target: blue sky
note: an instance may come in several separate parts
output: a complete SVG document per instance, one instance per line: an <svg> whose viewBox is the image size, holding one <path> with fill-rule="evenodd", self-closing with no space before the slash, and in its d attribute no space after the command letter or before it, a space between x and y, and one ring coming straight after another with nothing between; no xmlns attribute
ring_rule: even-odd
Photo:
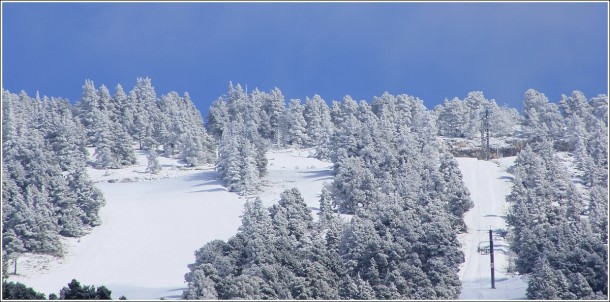
<svg viewBox="0 0 610 302"><path fill-rule="evenodd" d="M396 95L404 93L418 97L430 108L448 98L464 98L469 91L482 90L488 98L520 109L523 93L530 87L546 94L551 101L558 101L562 95L580 89L588 98L608 91L608 7L606 3L111 3L8 3L2 2L2 87L13 92L24 90L32 96L38 90L43 95L65 97L75 102L80 96L85 78L93 80L98 87L103 83L113 92L117 82L130 91L138 77L151 77L158 96L173 90L182 93L187 91L204 115L212 102L227 91L229 81L265 91L279 87L287 99L319 95L327 101L341 100L347 93L357 100L370 100L386 91Z"/></svg>

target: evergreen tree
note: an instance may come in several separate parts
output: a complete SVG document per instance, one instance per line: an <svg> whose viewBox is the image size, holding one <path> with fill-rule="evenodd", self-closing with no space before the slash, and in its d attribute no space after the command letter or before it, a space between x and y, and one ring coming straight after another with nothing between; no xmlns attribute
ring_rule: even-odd
<svg viewBox="0 0 610 302"><path fill-rule="evenodd" d="M96 157L95 162L96 167L103 169L114 168L118 168L118 164L113 154L112 150L114 143L112 140L112 135L110 121L105 113L98 111L94 124L96 129L95 142L96 146L94 156Z"/></svg>
<svg viewBox="0 0 610 302"><path fill-rule="evenodd" d="M73 279L68 285L67 287L63 287L60 291L59 295L59 299L64 300L111 300L111 291L104 286L101 286L96 289L94 285L88 286L81 286L80 282L75 279Z"/></svg>
<svg viewBox="0 0 610 302"><path fill-rule="evenodd" d="M86 80L83 86L83 91L81 99L77 106L82 125L85 127L87 140L87 144L91 145L95 143L96 127L96 118L99 110L98 101L98 93L92 80Z"/></svg>
<svg viewBox="0 0 610 302"><path fill-rule="evenodd" d="M466 134L466 126L467 124L465 120L468 116L466 110L462 101L457 98L453 98L451 101L445 100L443 104L439 105L435 108L435 114L437 115L437 119L439 134L442 135L452 137L464 137Z"/></svg>
<svg viewBox="0 0 610 302"><path fill-rule="evenodd" d="M320 209L318 214L320 217L320 226L325 227L331 223L332 224L334 211L333 210L333 202L331 192L332 188L330 184L325 183L322 189L320 196Z"/></svg>
<svg viewBox="0 0 610 302"><path fill-rule="evenodd" d="M307 98L304 107L303 116L306 124L307 142L307 146L324 146L330 144L330 139L332 132L333 125L331 120L330 111L325 101L318 95L314 95L312 99Z"/></svg>
<svg viewBox="0 0 610 302"><path fill-rule="evenodd" d="M608 200L607 189L600 186L596 186L591 189L590 194L590 200L588 212L591 225L593 232L597 234L603 242L608 242L608 232L607 234L608 226Z"/></svg>
<svg viewBox="0 0 610 302"><path fill-rule="evenodd" d="M147 158L148 162L146 171L152 174L158 174L161 170L162 169L158 161L156 149L149 149Z"/></svg>
<svg viewBox="0 0 610 302"><path fill-rule="evenodd" d="M120 123L125 129L129 129L132 125L133 121L133 104L130 103L128 97L123 88L121 84L117 84L114 94L110 100L110 106L112 113L110 116L112 122L116 123Z"/></svg>
<svg viewBox="0 0 610 302"><path fill-rule="evenodd" d="M133 141L127 130L124 126L119 123L115 123L111 126L113 126L112 136L111 153L113 158L112 161L116 163L119 167L132 165L137 162L133 146Z"/></svg>
<svg viewBox="0 0 610 302"><path fill-rule="evenodd" d="M565 95L562 95L562 98L559 102L559 107L563 116L566 117L577 116L583 120L588 120L592 113L592 109L584 94L579 91L573 91L572 96L569 97Z"/></svg>
<svg viewBox="0 0 610 302"><path fill-rule="evenodd" d="M531 138L537 138L543 136L549 138L558 139L562 137L563 129L563 122L557 105L550 103L545 95L533 89L529 89L525 93L523 101L523 131Z"/></svg>
<svg viewBox="0 0 610 302"><path fill-rule="evenodd" d="M45 294L36 292L33 288L28 287L20 282L3 282L2 287L2 299L11 300L45 300Z"/></svg>
<svg viewBox="0 0 610 302"><path fill-rule="evenodd" d="M285 124L285 136L287 145L292 145L298 147L306 146L306 142L308 141L306 126L307 126L305 119L303 115L305 108L298 99L292 99L288 107L284 118Z"/></svg>
<svg viewBox="0 0 610 302"><path fill-rule="evenodd" d="M67 100L51 98L48 109L49 117L45 118L48 123L44 133L44 138L47 148L51 150L58 159L59 167L64 171L70 171L86 161L87 152L86 147L86 141L85 130L75 117L72 114L70 104Z"/></svg>
<svg viewBox="0 0 610 302"><path fill-rule="evenodd" d="M69 190L76 196L77 206L86 214L83 218L84 223L91 226L98 226L101 222L99 216L99 210L105 203L105 201L101 191L95 187L93 183L89 178L83 166L67 175L67 183Z"/></svg>
<svg viewBox="0 0 610 302"><path fill-rule="evenodd" d="M237 135L233 135L230 130L223 133L223 137L219 143L219 156L217 164L217 169L223 179L227 184L227 188L231 191L238 190L237 184L241 181L242 177L240 173L239 160L240 162L238 139Z"/></svg>
<svg viewBox="0 0 610 302"><path fill-rule="evenodd" d="M564 280L565 276L559 272L553 270L545 257L541 257L537 260L534 272L528 281L528 286L526 293L528 299L557 300L559 300L567 288L561 288L561 283L567 286L567 280Z"/></svg>
<svg viewBox="0 0 610 302"><path fill-rule="evenodd" d="M599 120L604 123L605 123L606 127L608 126L608 96L604 94L601 94L597 96L590 99L589 102L592 109L592 114Z"/></svg>
<svg viewBox="0 0 610 302"><path fill-rule="evenodd" d="M264 117L261 117L261 122L269 121L261 129L261 136L268 139L279 148L283 139L281 131L282 123L282 119L285 113L285 101L281 91L276 87L266 96L263 102L261 113L264 113Z"/></svg>
<svg viewBox="0 0 610 302"><path fill-rule="evenodd" d="M355 157L341 158L336 171L335 181L333 184L333 199L340 213L354 214L358 208L367 207L370 200L375 191L377 184L373 174L369 170L365 168L362 159Z"/></svg>
<svg viewBox="0 0 610 302"><path fill-rule="evenodd" d="M481 125L480 118L481 114L485 106L490 103L484 96L482 91L474 91L468 93L467 97L463 100L465 108L467 112L467 116L465 132L466 137L472 139L476 138L479 134Z"/></svg>
<svg viewBox="0 0 610 302"><path fill-rule="evenodd" d="M214 136L216 139L220 139L224 131L230 122L229 121L230 118L226 101L222 98L219 98L213 103L208 112L206 128L210 134Z"/></svg>
<svg viewBox="0 0 610 302"><path fill-rule="evenodd" d="M470 194L462 180L462 175L459 169L457 162L449 153L446 153L441 156L441 161L439 171L443 177L444 183L442 188L445 201L445 207L451 215L450 219L453 227L459 232L466 232L466 225L463 219L465 213L473 207L474 207L474 203L470 198Z"/></svg>
<svg viewBox="0 0 610 302"><path fill-rule="evenodd" d="M155 121L160 115L155 91L150 78L138 78L137 82L129 96L130 100L128 101L134 103L134 120L132 132L139 144L140 149L144 149L146 150L158 144L153 137Z"/></svg>
<svg viewBox="0 0 610 302"><path fill-rule="evenodd" d="M188 289L184 291L183 298L190 300L214 300L218 299L218 295L214 286L214 282L204 274L204 272L200 270L196 270L190 275L191 281L189 282Z"/></svg>

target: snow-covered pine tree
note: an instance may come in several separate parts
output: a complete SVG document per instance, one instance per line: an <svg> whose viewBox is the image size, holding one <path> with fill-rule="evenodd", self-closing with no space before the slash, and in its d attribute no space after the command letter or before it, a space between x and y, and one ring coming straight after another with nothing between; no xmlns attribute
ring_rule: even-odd
<svg viewBox="0 0 610 302"><path fill-rule="evenodd" d="M322 147L330 145L330 138L332 134L333 126L328 106L324 100L318 95L314 95L313 99L307 98L304 107L303 116L306 123L307 143L308 146L318 146Z"/></svg>
<svg viewBox="0 0 610 302"><path fill-rule="evenodd" d="M240 175L241 175L241 182L237 184L238 191L244 194L250 194L257 191L260 183L260 176L257 165L256 158L257 154L254 146L246 137L241 137L238 142Z"/></svg>
<svg viewBox="0 0 610 302"><path fill-rule="evenodd" d="M147 162L148 160L146 172L153 174L158 174L161 170L162 169L160 164L159 163L157 153L158 152L154 149L148 149Z"/></svg>
<svg viewBox="0 0 610 302"><path fill-rule="evenodd" d="M598 119L604 123L605 123L606 127L608 126L608 119L609 121L608 112L608 96L604 94L600 94L590 99L589 102L592 109L592 114Z"/></svg>
<svg viewBox="0 0 610 302"><path fill-rule="evenodd" d="M284 124L285 126L284 131L285 135L284 135L286 144L297 147L302 147L307 146L306 144L308 140L306 126L307 128L307 124L303 115L305 107L301 104L300 100L296 99L292 99L285 113L284 120Z"/></svg>
<svg viewBox="0 0 610 302"><path fill-rule="evenodd" d="M586 121L593 112L592 108L583 93L575 89L570 97L563 95L561 100L559 102L559 107L561 114L565 117L569 117L573 115L577 116L581 119Z"/></svg>
<svg viewBox="0 0 610 302"><path fill-rule="evenodd" d="M590 189L590 200L588 209L589 217L590 222L593 233L598 234L596 235L600 236L601 241L607 243L608 241L608 232L607 234L608 226L608 199L607 188L600 185L596 185Z"/></svg>
<svg viewBox="0 0 610 302"><path fill-rule="evenodd" d="M593 163L588 171L585 171L585 173L591 174L590 180L593 185L602 185L607 187L608 181L608 139L608 126L600 121L596 121L593 131L590 131L587 141L587 151Z"/></svg>
<svg viewBox="0 0 610 302"><path fill-rule="evenodd" d="M368 206L372 196L376 192L377 182L370 170L366 168L362 159L357 157L348 157L339 161L336 171L335 181L333 183L333 198L340 213L351 214L356 213L357 209Z"/></svg>
<svg viewBox="0 0 610 302"><path fill-rule="evenodd" d="M111 131L111 123L106 113L95 109L96 115L94 125L96 130L95 137L95 166L101 169L117 168L118 166L115 156L113 156L112 148L115 143L112 139L113 135Z"/></svg>
<svg viewBox="0 0 610 302"><path fill-rule="evenodd" d="M456 160L448 153L444 153L441 157L439 171L443 179L442 193L441 195L446 209L451 216L450 219L452 226L459 232L467 232L466 225L463 219L465 213L473 207L474 207L474 203L470 198L470 193L463 182L462 175Z"/></svg>
<svg viewBox="0 0 610 302"><path fill-rule="evenodd" d="M98 98L97 105L98 110L106 114L111 121L115 119L113 115L115 111L113 105L114 107L114 104L111 100L110 92L106 86L102 84L99 89L98 92Z"/></svg>
<svg viewBox="0 0 610 302"><path fill-rule="evenodd" d="M233 133L234 130L230 128L223 132L221 140L219 142L219 147L217 165L217 169L223 180L227 183L227 187L229 191L238 191L238 186L237 184L241 182L242 177L240 173L241 171L239 165L239 147L238 134Z"/></svg>
<svg viewBox="0 0 610 302"><path fill-rule="evenodd" d="M155 91L149 78L138 78L135 86L130 92L129 101L134 103L134 120L132 132L139 145L140 149L146 150L158 144L153 137L154 131L155 120L160 116Z"/></svg>
<svg viewBox="0 0 610 302"><path fill-rule="evenodd" d="M75 194L78 206L85 214L83 221L86 225L93 226L98 226L101 222L99 215L99 209L105 205L105 200L101 191L97 188L94 185L87 174L83 165L67 175L67 179L69 190Z"/></svg>
<svg viewBox="0 0 610 302"><path fill-rule="evenodd" d="M279 147L282 141L281 132L281 125L285 110L285 101L281 91L276 86L270 93L266 94L262 104L261 113L261 136L266 139L271 143Z"/></svg>
<svg viewBox="0 0 610 302"><path fill-rule="evenodd" d="M93 81L89 80L85 80L85 84L83 86L83 91L82 96L77 106L79 116L82 124L85 128L87 139L87 145L93 145L95 141L96 131L95 124L99 108L98 103L98 92L95 87Z"/></svg>
<svg viewBox="0 0 610 302"><path fill-rule="evenodd" d="M120 123L116 122L112 124L112 137L111 152L113 157L113 161L118 164L118 167L133 165L137 162L133 146L134 146L133 141L127 130L126 126L125 126Z"/></svg>
<svg viewBox="0 0 610 302"><path fill-rule="evenodd" d="M189 272L189 277L188 288L184 292L182 298L189 300L214 300L218 299L218 295L215 287L215 283L208 277L205 274L202 270L196 270L190 273Z"/></svg>
<svg viewBox="0 0 610 302"><path fill-rule="evenodd" d="M523 131L531 138L545 137L549 138L558 139L562 138L564 125L558 106L553 103L549 103L549 101L545 95L533 89L529 89L525 93L523 101Z"/></svg>
<svg viewBox="0 0 610 302"><path fill-rule="evenodd" d="M325 228L330 224L331 224L334 217L333 203L332 198L332 188L329 183L325 183L320 194L320 210L318 214L320 217L320 227Z"/></svg>
<svg viewBox="0 0 610 302"><path fill-rule="evenodd" d="M111 109L112 113L110 116L112 121L116 123L121 123L126 129L130 128L133 121L133 110L131 109L133 104L129 104L127 95L123 89L122 85L118 84L115 88L114 94L110 100L109 108Z"/></svg>
<svg viewBox="0 0 610 302"><path fill-rule="evenodd" d="M443 104L436 106L434 110L437 117L437 125L440 135L451 137L465 137L467 131L466 126L469 124L465 122L469 116L463 102L457 98L453 98L451 101L445 100Z"/></svg>
<svg viewBox="0 0 610 302"><path fill-rule="evenodd" d="M186 116L184 118L192 128L196 136L197 136L202 147L202 154L198 159L200 163L213 163L216 159L216 143L213 137L205 129L201 112L196 107L190 98L189 94L185 91L183 98L183 105Z"/></svg>
<svg viewBox="0 0 610 302"><path fill-rule="evenodd" d="M75 117L71 114L72 108L67 100L51 98L50 103L54 105L48 109L53 111L47 119L49 124L45 134L44 133L46 145L58 158L60 167L63 171L69 171L84 163L87 155L85 130Z"/></svg>
<svg viewBox="0 0 610 302"><path fill-rule="evenodd" d="M256 162L256 152L252 144L245 134L245 130L242 125L235 123L231 123L230 127L224 132L221 140L219 149L218 170L225 181L229 190L244 194L255 191L259 181L259 175Z"/></svg>
<svg viewBox="0 0 610 302"><path fill-rule="evenodd" d="M238 230L238 234L243 237L244 243L245 261L258 265L267 264L271 264L275 262L273 255L273 228L268 209L264 207L260 198L256 197L254 200L246 202L244 206L244 212L241 217L242 223Z"/></svg>
<svg viewBox="0 0 610 302"><path fill-rule="evenodd" d="M198 129L189 128L183 133L180 139L180 145L181 149L180 158L190 166L195 166L211 162L213 158L208 145L204 144L209 140L209 138L202 128Z"/></svg>
<svg viewBox="0 0 610 302"><path fill-rule="evenodd" d="M473 91L468 93L467 97L463 100L467 115L465 133L466 137L472 139L478 137L480 130L481 125L480 118L481 113L485 107L489 102L484 96L482 91Z"/></svg>
<svg viewBox="0 0 610 302"><path fill-rule="evenodd" d="M206 128L209 133L217 139L221 138L224 131L228 126L230 118L227 103L221 96L215 101L209 109L208 114L206 120Z"/></svg>
<svg viewBox="0 0 610 302"><path fill-rule="evenodd" d="M561 271L554 270L550 265L546 257L541 257L537 259L536 264L533 270L535 273L531 274L526 292L528 299L557 300L564 298L567 299L574 299L577 297L568 297L564 296L568 290L568 281Z"/></svg>

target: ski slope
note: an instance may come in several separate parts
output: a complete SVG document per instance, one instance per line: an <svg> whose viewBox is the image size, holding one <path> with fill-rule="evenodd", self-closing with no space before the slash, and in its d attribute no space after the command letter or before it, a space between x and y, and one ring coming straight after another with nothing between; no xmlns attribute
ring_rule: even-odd
<svg viewBox="0 0 610 302"><path fill-rule="evenodd" d="M493 300L526 299L525 291L528 283L519 276L507 272L510 256L507 242L503 238L494 236L495 289L491 289L491 273L490 256L481 254L477 250L479 246L489 245L489 230L507 229L504 218L508 205L504 199L511 191L510 175L505 170L514 163L514 157L510 157L492 161L481 161L474 158L457 158L464 181L469 190L475 206L465 214L464 218L468 228L468 232L459 236L465 255L466 260L460 269L460 279L462 283L462 291L459 298L466 300Z"/></svg>
<svg viewBox="0 0 610 302"><path fill-rule="evenodd" d="M248 198L227 191L216 172L209 167L203 170L186 169L168 159L163 159L164 170L158 175L152 177L145 173L146 161L141 158L145 154L139 154L141 165L120 170L94 171L90 174L94 180L105 180L96 184L103 191L107 204L99 211L103 222L89 234L79 239L66 240L68 253L63 260L48 256L26 255L19 259L18 276L10 276L10 281L19 281L45 294L56 293L74 278L84 285L104 285L112 291L112 297L117 299L123 294L129 299L179 299L186 286L183 275L188 272L187 265L194 262L194 252L206 243L215 239L226 240L235 234L239 226L244 203ZM267 207L278 201L284 189L296 187L300 189L307 204L313 208L318 208L320 191L324 182L332 179L332 164L308 157L311 150L284 150L268 152L269 165L260 196ZM135 182L106 182L110 179L128 179Z"/></svg>
<svg viewBox="0 0 610 302"><path fill-rule="evenodd" d="M253 196L244 197L228 192L211 166L195 169L187 169L174 160L160 157L163 170L157 176L145 173L146 166L145 153L138 153L139 165L119 170L104 171L91 169L90 174L104 194L107 204L100 211L102 224L80 239L65 239L67 254L64 258L28 254L20 258L17 276L10 276L9 280L22 282L46 294L56 293L74 278L86 285L104 285L110 289L115 300L123 294L129 299L147 300L156 299L179 299L185 287L184 274L188 272L187 265L194 262L194 251L213 239L226 240L236 233L245 201ZM502 299L524 299L526 284L520 277L506 273L508 258L506 242L495 240L496 289L490 289L490 267L488 255L480 255L477 251L478 243L488 240L488 229L504 228L505 197L510 191L510 181L506 169L515 159L507 158L494 162L465 158L456 158L475 205L465 216L469 232L460 236L466 259L459 272L463 287L460 299L475 300ZM269 166L259 195L266 206L274 204L285 189L296 187L300 190L308 206L314 210L314 219L319 205L319 194L324 183L332 181L332 164L309 157L314 150L272 150L268 152Z"/></svg>

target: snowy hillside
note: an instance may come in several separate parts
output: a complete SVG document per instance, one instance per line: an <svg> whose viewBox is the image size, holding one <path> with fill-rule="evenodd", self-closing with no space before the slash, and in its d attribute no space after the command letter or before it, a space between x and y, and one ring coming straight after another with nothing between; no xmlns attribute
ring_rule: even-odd
<svg viewBox="0 0 610 302"><path fill-rule="evenodd" d="M20 259L19 276L11 276L9 280L20 281L45 293L55 292L75 277L84 284L105 285L112 290L115 297L124 295L131 299L179 299L185 287L184 278L188 264L193 262L193 252L205 243L215 239L227 240L239 227L243 204L247 198L227 191L216 172L210 167L203 169L186 169L175 161L163 158L164 171L155 176L145 173L144 153L139 155L139 166L105 172L100 170L89 171L108 202L101 212L103 223L85 237L64 241L70 248L67 256L62 260L47 256L26 255ZM491 161L482 161L472 158L457 158L464 182L468 188L475 206L465 216L468 232L459 236L465 256L459 275L463 285L460 299L471 300L506 299L525 299L526 281L521 276L508 272L510 257L507 242L499 236L494 236L495 256L495 289L490 289L490 255L478 253L478 247L488 245L488 230L506 230L504 218L508 206L505 200L511 189L510 175L505 170L514 163L514 156ZM266 206L274 204L283 190L296 187L301 191L308 206L316 211L319 204L319 194L323 184L332 180L332 164L311 158L312 149L295 149L268 151L269 165L260 196ZM128 182L115 181L128 178Z"/></svg>
<svg viewBox="0 0 610 302"><path fill-rule="evenodd" d="M205 120L188 95L171 92L158 98L150 78L140 78L128 95L119 84L112 97L107 87L86 79L81 100L74 105L67 100L3 92L3 205L3 276L8 275L8 264L17 263L16 275L9 278L47 293L56 293L74 278L86 285L108 286L116 297L124 295L131 299L185 298L194 299L476 299L607 299L607 196L608 162L607 95L600 95L589 100L578 90L554 103L533 88L524 94L522 115L514 109L499 106L480 91L471 91L465 99L454 98L430 110L417 96L384 94L368 102L346 98L329 104L319 96L287 102L280 90L250 92L230 83L228 92L212 103ZM479 252L488 244L488 229L504 235L496 238L496 289L490 289L488 255ZM313 158L314 149L317 156L331 159L332 163ZM346 225L336 215L352 218ZM269 146L283 146L283 150L269 150ZM512 247L506 245L506 228ZM489 162L472 158L496 158Z"/></svg>
<svg viewBox="0 0 610 302"><path fill-rule="evenodd" d="M144 165L111 171L108 175L103 171L93 169L90 173L108 202L101 212L103 224L81 239L68 241L71 248L67 258L60 260L49 257L30 256L31 260L38 259L37 265L29 266L21 264L19 276L11 276L11 280L21 281L46 293L55 292L75 277L84 284L105 285L112 290L114 296L124 295L131 299L179 298L185 285L183 277L187 270L187 265L193 261L193 252L203 244L215 239L227 239L235 233L240 223L240 216L245 198L226 191L216 172L209 168L202 170L180 168L179 164L164 157L164 169L156 179L145 181L151 175L143 173ZM460 236L467 261L461 266L460 277L463 283L461 299L517 299L525 297L526 283L519 277L507 273L508 247L502 240L495 242L496 290L490 289L489 256L479 254L476 249L480 243L488 240L487 229L504 229L505 196L510 192L509 174L505 171L515 158L511 157L492 162L466 158L457 159L475 206L465 217L469 232ZM309 157L312 150L289 150L269 151L269 168L260 196L267 207L277 201L281 192L287 188L296 187L301 191L307 204L314 209L318 207L320 191L323 183L332 180L332 164ZM113 182L117 179L130 179L131 182ZM20 264L29 261L27 257L22 257ZM140 164L145 161L140 153Z"/></svg>
<svg viewBox="0 0 610 302"><path fill-rule="evenodd" d="M19 281L46 293L56 292L75 278L83 284L105 285L113 291L113 297L124 295L130 299L140 299L179 298L184 288L184 275L188 270L186 266L194 260L193 252L207 242L216 239L225 240L234 234L238 228L245 198L226 191L214 169L198 170L176 170L171 174L167 167L180 164L168 161L164 163L166 173L162 179L143 181L148 174L140 174L140 181L120 183L97 182L97 186L103 191L107 204L101 209L102 225L93 229L90 235L68 242L72 246L66 258L61 260L31 255L20 258L20 264L37 258L37 266L19 266L19 276L11 276L10 280ZM279 195L285 188L298 187L306 202L312 207L318 207L319 193L323 183L331 178L331 164L308 157L311 150L269 151L269 170L260 196L265 205L271 205L279 199ZM146 166L142 165L119 170L110 170L110 176L99 170L92 173L93 180L134 178Z"/></svg>

